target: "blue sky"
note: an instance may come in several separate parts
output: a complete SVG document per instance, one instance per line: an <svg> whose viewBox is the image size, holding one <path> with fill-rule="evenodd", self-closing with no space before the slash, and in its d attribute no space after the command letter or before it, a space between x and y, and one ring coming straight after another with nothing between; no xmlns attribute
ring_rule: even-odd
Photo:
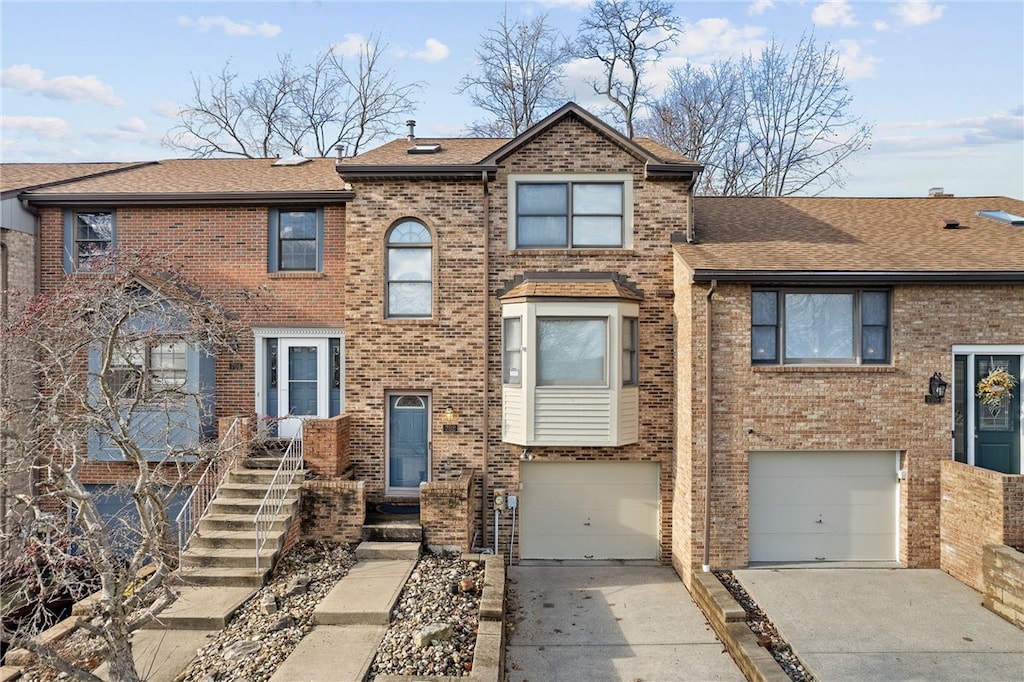
<svg viewBox="0 0 1024 682"><path fill-rule="evenodd" d="M112 161L151 160L182 155L161 145L164 134L174 125L176 109L192 97L192 77L217 73L228 59L243 79L272 69L279 54L289 53L301 64L334 45L338 50L378 31L389 45L386 61L398 79L423 82L415 117L418 136L456 136L482 115L456 92L458 81L472 69L479 36L499 19L506 2L203 2L3 2L0 8L2 23L2 135L0 157L5 162ZM1024 199L1024 4L1018 0L990 2L879 2L748 0L731 2L683 2L676 5L686 30L676 49L657 67L655 86L671 66L757 51L772 36L791 46L808 30L841 50L856 112L875 125L872 149L847 166L852 174L845 186L827 192L839 196L924 196L935 185L959 196L1005 195ZM507 2L510 17L548 12L552 23L572 36L588 1ZM574 100L598 114L603 106L582 81L591 65L572 64L566 84Z"/></svg>

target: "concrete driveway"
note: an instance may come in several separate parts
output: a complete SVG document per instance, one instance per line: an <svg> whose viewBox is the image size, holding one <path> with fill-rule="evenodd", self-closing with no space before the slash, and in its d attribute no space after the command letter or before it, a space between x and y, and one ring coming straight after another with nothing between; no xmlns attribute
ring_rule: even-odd
<svg viewBox="0 0 1024 682"><path fill-rule="evenodd" d="M837 569L818 568L800 569L759 568L734 571L734 575L774 623L779 631L819 680L832 682L849 680L1014 681L1024 680L1024 633L981 606L981 595L938 569L881 569L859 568Z"/></svg>
<svg viewBox="0 0 1024 682"><path fill-rule="evenodd" d="M564 682L587 681L668 682L688 680L744 680L740 672L671 567L620 564L565 563L509 567L508 621L512 624L506 649L507 682Z"/></svg>

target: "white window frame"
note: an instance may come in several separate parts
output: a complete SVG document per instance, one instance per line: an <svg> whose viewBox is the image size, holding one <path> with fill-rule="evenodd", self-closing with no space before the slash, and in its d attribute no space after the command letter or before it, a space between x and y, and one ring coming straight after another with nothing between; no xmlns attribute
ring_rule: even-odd
<svg viewBox="0 0 1024 682"><path fill-rule="evenodd" d="M340 347L339 414L343 414L345 410L345 339L344 330L340 328L299 328L259 327L253 329L255 341L254 357L255 365L255 386L254 395L256 415L261 419L267 417L266 408L267 397L265 391L267 379L266 364L266 340L272 338L280 340L299 341L307 339L314 340L338 338ZM329 369L326 378L329 390L331 378ZM328 368L332 359L328 358ZM276 414L270 416L276 419Z"/></svg>
<svg viewBox="0 0 1024 682"><path fill-rule="evenodd" d="M384 258L385 284L384 299L385 319L432 319L434 312L435 278L436 259L434 247L434 233L423 219L412 217L405 217L393 223L385 233L384 246ZM428 310L407 314L392 312L390 304L391 290L393 285L398 285L404 283L429 285ZM393 279L390 264L391 251L402 251L426 253L429 258L429 279L423 280L407 280ZM415 223L421 226L427 234L428 241L422 242L392 242L392 236L396 229L406 223Z"/></svg>
<svg viewBox="0 0 1024 682"><path fill-rule="evenodd" d="M507 185L508 209L508 248L512 250L520 248L533 250L583 251L588 250L629 250L633 248L633 174L613 173L568 174L550 173L548 174L512 174L508 176ZM519 183L530 184L590 183L603 184L621 183L623 192L622 237L622 246L574 246L570 244L563 246L529 246L519 247L517 243L517 187ZM571 224L566 227L571 242ZM567 217L571 222L571 215Z"/></svg>

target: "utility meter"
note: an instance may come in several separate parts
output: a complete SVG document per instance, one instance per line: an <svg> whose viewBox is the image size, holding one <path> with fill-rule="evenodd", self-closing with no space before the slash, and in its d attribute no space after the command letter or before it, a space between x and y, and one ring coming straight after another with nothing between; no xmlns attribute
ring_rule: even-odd
<svg viewBox="0 0 1024 682"><path fill-rule="evenodd" d="M495 510L504 511L506 508L506 489L502 488L494 488L494 506Z"/></svg>

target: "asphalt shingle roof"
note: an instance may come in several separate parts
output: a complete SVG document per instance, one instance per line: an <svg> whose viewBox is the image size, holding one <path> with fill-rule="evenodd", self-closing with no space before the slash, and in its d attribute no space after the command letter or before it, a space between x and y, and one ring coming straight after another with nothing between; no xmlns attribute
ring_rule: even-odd
<svg viewBox="0 0 1024 682"><path fill-rule="evenodd" d="M130 168L141 164L133 163L112 163L14 163L0 164L0 192L4 193L57 183L102 173Z"/></svg>
<svg viewBox="0 0 1024 682"><path fill-rule="evenodd" d="M368 166L373 165L400 166L462 165L478 163L510 140L506 138L417 138L411 141L406 138L400 138L354 157L349 157L342 160L341 167L343 172L346 165ZM409 153L409 149L418 145L436 145L440 145L439 152L417 154Z"/></svg>
<svg viewBox="0 0 1024 682"><path fill-rule="evenodd" d="M676 252L692 270L724 271L939 272L1024 272L1024 227L1014 226L976 215L979 210L1002 210L1024 217L1024 201L1003 197L938 198L752 198L696 197L695 202L696 244L676 244ZM959 229L945 229L940 225L948 219L959 223Z"/></svg>

